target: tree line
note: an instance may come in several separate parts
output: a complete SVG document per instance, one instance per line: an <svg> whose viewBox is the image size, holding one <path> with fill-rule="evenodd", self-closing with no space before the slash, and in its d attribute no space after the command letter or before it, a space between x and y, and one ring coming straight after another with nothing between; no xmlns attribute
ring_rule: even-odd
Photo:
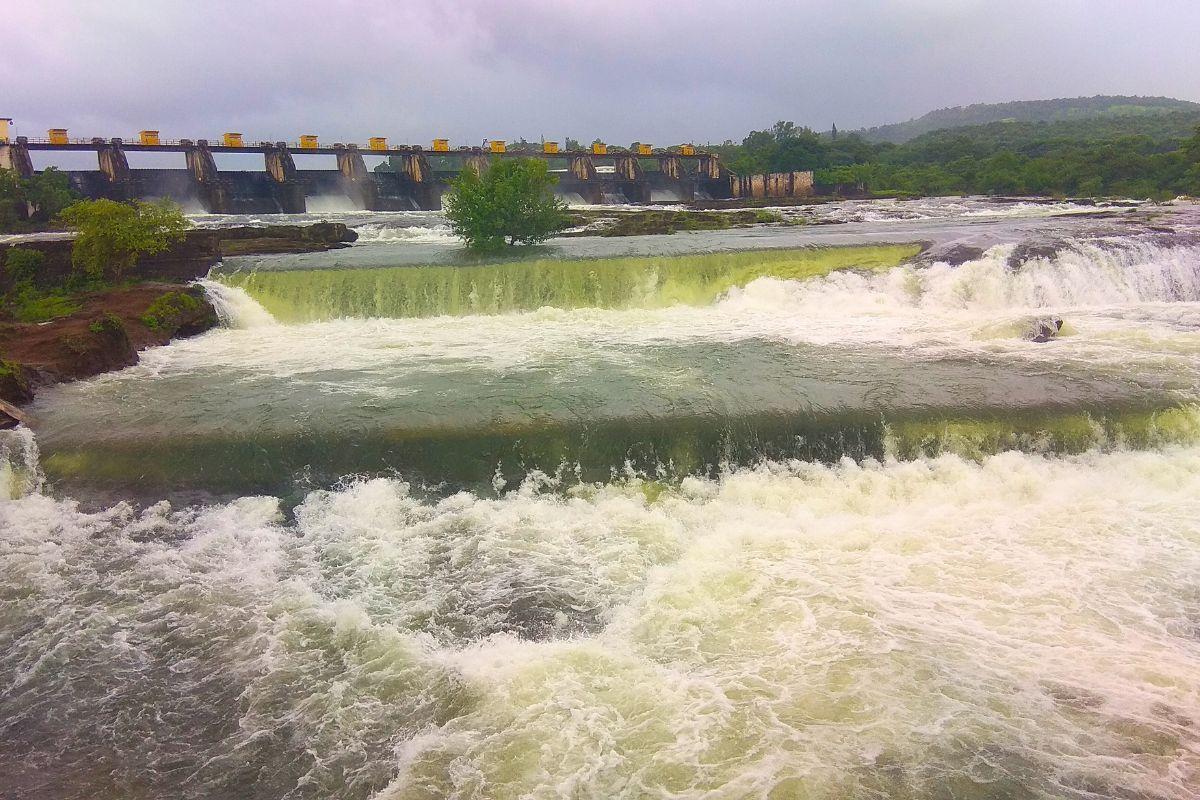
<svg viewBox="0 0 1200 800"><path fill-rule="evenodd" d="M1171 115L1162 119L1142 119L1142 132L1131 133L1127 121L1092 120L1088 122L1038 123L1008 122L931 132L901 145L869 142L857 134L819 133L783 120L767 130L751 132L739 145L729 141L713 147L731 170L740 174L813 170L815 183L878 194L906 196L966 194L1061 196L1118 196L1145 199L1167 199L1181 195L1200 196L1200 126L1181 130L1181 120Z"/></svg>

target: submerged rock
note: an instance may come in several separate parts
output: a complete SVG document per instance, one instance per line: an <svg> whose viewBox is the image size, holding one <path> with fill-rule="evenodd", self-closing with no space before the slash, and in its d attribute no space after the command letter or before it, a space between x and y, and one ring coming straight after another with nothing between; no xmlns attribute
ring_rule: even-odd
<svg viewBox="0 0 1200 800"><path fill-rule="evenodd" d="M307 226L287 225L245 226L215 230L222 255L238 255L313 252L347 247L358 238L358 233L339 222L318 222Z"/></svg>
<svg viewBox="0 0 1200 800"><path fill-rule="evenodd" d="M1058 317L1044 317L1035 319L1031 322L1024 338L1030 341L1038 343L1045 343L1057 337L1063 327L1063 320Z"/></svg>

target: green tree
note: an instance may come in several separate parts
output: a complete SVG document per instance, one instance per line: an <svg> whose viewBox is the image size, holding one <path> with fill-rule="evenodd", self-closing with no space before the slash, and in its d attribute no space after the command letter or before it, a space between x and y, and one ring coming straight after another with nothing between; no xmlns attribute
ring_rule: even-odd
<svg viewBox="0 0 1200 800"><path fill-rule="evenodd" d="M25 199L34 208L30 219L36 222L48 222L78 199L78 195L70 188L67 175L54 167L49 167L25 181Z"/></svg>
<svg viewBox="0 0 1200 800"><path fill-rule="evenodd" d="M118 279L143 256L161 252L182 238L189 225L178 205L170 201L122 203L102 199L83 201L71 205L60 214L60 220L78 232L72 249L72 259L74 267L93 279L113 278Z"/></svg>
<svg viewBox="0 0 1200 800"><path fill-rule="evenodd" d="M0 232L6 232L14 229L17 223L24 219L26 202L24 184L15 171L8 169L0 169Z"/></svg>
<svg viewBox="0 0 1200 800"><path fill-rule="evenodd" d="M489 168L481 175L469 166L451 184L451 194L447 197L446 215L454 232L465 240L469 248L477 250L497 250L507 245L539 243L570 225L565 205L553 196L551 189L557 179L549 173L546 163L540 159L493 159Z"/></svg>
<svg viewBox="0 0 1200 800"><path fill-rule="evenodd" d="M49 168L26 179L20 178L14 170L0 169L0 230L10 230L27 217L31 222L46 223L79 197L70 188L66 174L53 167Z"/></svg>

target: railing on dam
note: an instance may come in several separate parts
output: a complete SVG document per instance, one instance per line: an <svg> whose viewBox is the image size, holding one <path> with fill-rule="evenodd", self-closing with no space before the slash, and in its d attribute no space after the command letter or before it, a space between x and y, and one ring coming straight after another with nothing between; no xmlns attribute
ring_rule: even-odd
<svg viewBox="0 0 1200 800"><path fill-rule="evenodd" d="M211 213L303 213L307 196L345 194L357 208L368 210L437 209L453 175L468 167L483 169L494 158L534 157L550 160L558 176L557 190L589 202L651 203L656 199L687 202L698 197L713 198L795 196L811 193L811 173L794 173L809 177L759 181L737 176L725 169L716 153L699 151L690 143L661 149L639 142L628 148L611 146L598 141L586 148L561 149L554 142L514 147L495 139L479 147L450 148L448 140L436 139L429 150L417 145L388 145L385 137L372 137L366 149L352 143L323 146L315 135L303 135L298 142L244 143L242 134L226 133L219 140L195 139L163 140L156 131L142 131L135 140L69 137L64 129L52 129L46 139L0 137L0 168L13 169L24 176L34 174L30 152L96 152L99 169L67 171L73 187L86 197L126 200L144 197L170 197L188 205L197 203ZM187 161L184 169L131 169L127 153L182 153ZM221 171L213 156L222 154L259 154L265 159L263 171ZM323 155L336 157L336 169L297 169L293 155ZM368 171L363 156L383 157L384 163Z"/></svg>

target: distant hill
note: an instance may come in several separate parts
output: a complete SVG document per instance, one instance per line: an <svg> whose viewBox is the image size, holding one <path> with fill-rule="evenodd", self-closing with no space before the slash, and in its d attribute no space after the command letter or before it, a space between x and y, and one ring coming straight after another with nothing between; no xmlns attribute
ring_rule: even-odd
<svg viewBox="0 0 1200 800"><path fill-rule="evenodd" d="M1181 141L1193 137L1200 126L1200 112L1175 112L1152 115L1107 116L1044 122L995 122L984 125L957 127L925 133L891 149L884 159L896 163L943 163L962 157L985 158L1000 151L1008 151L1034 157L1067 143L1083 143L1118 140L1132 135L1148 139L1151 144L1138 148L1155 151L1174 150Z"/></svg>
<svg viewBox="0 0 1200 800"><path fill-rule="evenodd" d="M1181 120L1190 114L1200 120L1200 104L1166 97L1097 96L1034 101L1021 101L997 104L981 104L940 109L909 121L858 131L868 141L901 144L924 134L947 129L1004 122L1027 123L1060 123L1102 119L1117 120L1125 133L1141 133L1139 121L1164 115L1178 116ZM1077 130L1082 131L1088 126L1080 125Z"/></svg>

